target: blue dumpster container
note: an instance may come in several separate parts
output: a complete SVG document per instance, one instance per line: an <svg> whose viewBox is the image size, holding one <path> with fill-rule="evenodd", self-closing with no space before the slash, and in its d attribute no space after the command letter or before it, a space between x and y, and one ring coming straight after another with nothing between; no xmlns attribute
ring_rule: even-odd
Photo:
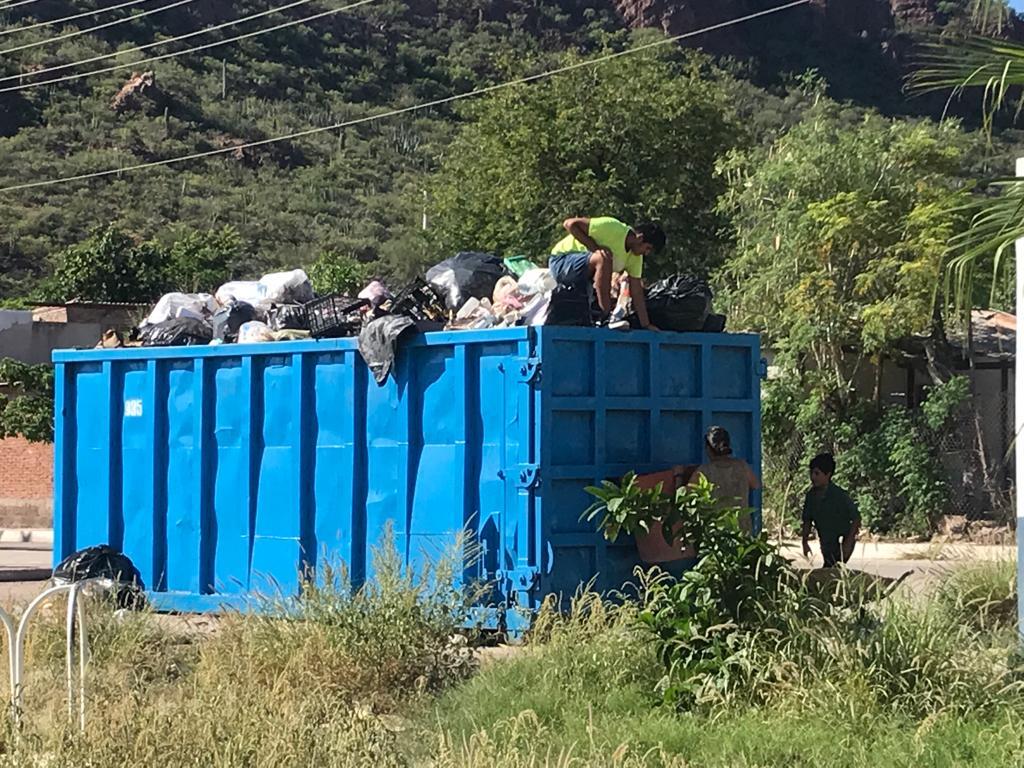
<svg viewBox="0 0 1024 768"><path fill-rule="evenodd" d="M478 545L480 557L467 558L464 579L492 581L491 605L481 606L476 618L485 625L522 629L548 593L570 594L593 578L597 589L617 588L630 578L637 559L633 541L608 544L580 514L591 502L583 487L601 479L702 461L702 432L714 422L730 430L735 451L760 470L759 339L745 334L619 333L602 329L543 327L426 334L402 345L393 377L380 387L372 380L353 339L220 346L56 352L55 562L79 548L105 542L122 549L139 566L158 608L201 612L243 602L254 593L298 591L301 575L327 560L346 562L356 584L373 577L371 552L389 525L406 564L415 565L449 550L465 530Z"/></svg>

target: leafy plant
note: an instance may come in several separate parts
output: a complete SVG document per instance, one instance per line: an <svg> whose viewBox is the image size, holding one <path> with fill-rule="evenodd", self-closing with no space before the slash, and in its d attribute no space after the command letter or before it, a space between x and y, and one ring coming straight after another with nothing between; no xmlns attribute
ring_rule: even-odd
<svg viewBox="0 0 1024 768"><path fill-rule="evenodd" d="M153 242L141 242L116 226L108 225L94 230L86 240L65 250L58 256L56 268L46 290L45 299L63 301L79 300L99 302L148 302L154 300L169 287L168 256L160 246Z"/></svg>
<svg viewBox="0 0 1024 768"><path fill-rule="evenodd" d="M221 284L232 278L234 269L242 262L245 250L245 243L236 229L229 225L216 230L202 231L192 231L174 242L169 251L170 265L170 283L178 291L194 293L199 292L214 293Z"/></svg>
<svg viewBox="0 0 1024 768"><path fill-rule="evenodd" d="M0 362L0 385L9 388L9 394L0 394L0 438L20 435L33 442L53 442L54 379L53 368L49 365L32 365L4 357Z"/></svg>
<svg viewBox="0 0 1024 768"><path fill-rule="evenodd" d="M369 270L366 265L351 257L333 252L327 252L320 256L310 269L310 278L315 290L320 294L338 293L353 296L363 288L369 277Z"/></svg>
<svg viewBox="0 0 1024 768"><path fill-rule="evenodd" d="M668 527L665 540L671 543L674 538L671 528L674 521L672 500L663 494L663 484L659 483L652 488L642 489L634 472L628 472L619 484L605 479L600 486L589 486L585 490L597 499L580 517L590 522L600 515L598 526L607 540L615 542L620 534L633 535L649 532L657 527Z"/></svg>

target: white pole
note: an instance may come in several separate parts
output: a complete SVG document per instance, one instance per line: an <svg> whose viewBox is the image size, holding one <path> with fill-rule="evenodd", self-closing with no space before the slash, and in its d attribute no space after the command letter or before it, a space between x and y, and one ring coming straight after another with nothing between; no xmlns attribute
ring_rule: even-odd
<svg viewBox="0 0 1024 768"><path fill-rule="evenodd" d="M1017 560L1018 608L1018 630L1024 635L1024 572L1024 496L1021 492L1021 484L1024 480L1024 446L1018 442L1024 434L1024 376L1021 376L1021 364L1024 359L1024 335L1018 325L1015 335L1014 402L1014 438L1015 472L1014 486L1016 510L1016 534L1018 550ZM1019 321L1020 312L1024 309L1024 237L1015 242L1015 313ZM1024 180L1024 156L1016 160L1016 176Z"/></svg>

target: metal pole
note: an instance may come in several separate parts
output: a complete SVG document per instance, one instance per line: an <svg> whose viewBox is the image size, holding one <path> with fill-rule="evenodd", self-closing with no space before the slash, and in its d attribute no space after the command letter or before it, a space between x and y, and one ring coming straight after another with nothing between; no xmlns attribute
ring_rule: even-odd
<svg viewBox="0 0 1024 768"><path fill-rule="evenodd" d="M1017 558L1018 630L1024 636L1024 577L1024 561L1021 556L1024 551L1024 496L1021 492L1021 483L1024 479L1024 447L1017 442L1024 431L1024 378L1020 375L1021 363L1024 358L1024 336L1018 326L1015 335L1014 402L1014 442L1015 468L1014 487L1016 511L1016 536L1018 549ZM1019 313L1024 307L1024 237L1015 242L1015 312L1019 318ZM1016 160L1016 176L1024 180L1024 156Z"/></svg>

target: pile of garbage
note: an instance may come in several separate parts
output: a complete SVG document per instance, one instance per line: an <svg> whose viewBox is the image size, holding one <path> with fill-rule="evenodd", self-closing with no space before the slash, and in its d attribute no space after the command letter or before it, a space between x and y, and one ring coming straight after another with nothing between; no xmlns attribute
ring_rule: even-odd
<svg viewBox="0 0 1024 768"><path fill-rule="evenodd" d="M98 346L168 346L260 343L311 338L359 337L359 348L380 384L390 373L399 339L412 331L485 329L519 326L593 324L592 296L580 296L557 284L549 271L520 256L504 259L489 253L460 252L430 268L424 276L394 294L378 279L371 282L355 297L339 295L316 296L306 273L300 269L263 275L259 280L227 282L213 293L168 293L159 300L137 330L136 339L126 342L117 334L106 334ZM706 282L689 276L677 276L655 283L647 290L647 306L651 321L661 329L683 331L724 330L724 316L711 314L712 293ZM622 280L615 311L607 321L612 328L640 327L628 296L628 280Z"/></svg>

